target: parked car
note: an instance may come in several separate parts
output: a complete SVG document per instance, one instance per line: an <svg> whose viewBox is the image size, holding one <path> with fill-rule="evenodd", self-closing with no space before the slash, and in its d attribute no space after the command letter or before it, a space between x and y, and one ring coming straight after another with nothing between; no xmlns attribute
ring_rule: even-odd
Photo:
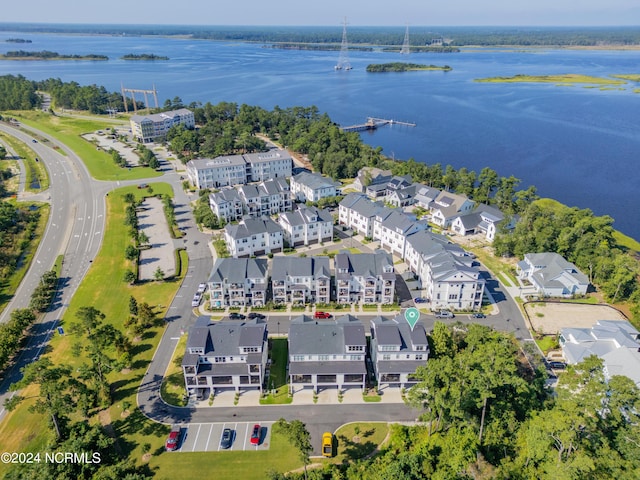
<svg viewBox="0 0 640 480"><path fill-rule="evenodd" d="M192 307L198 307L200 304L202 297L200 293L196 293L193 298L192 301Z"/></svg>
<svg viewBox="0 0 640 480"><path fill-rule="evenodd" d="M562 370L566 368L566 363L558 361L551 361L550 363L549 361L549 366L551 369Z"/></svg>
<svg viewBox="0 0 640 480"><path fill-rule="evenodd" d="M331 314L327 312L317 311L314 314L314 318L319 319L326 319L331 317Z"/></svg>
<svg viewBox="0 0 640 480"><path fill-rule="evenodd" d="M180 426L173 426L166 442L165 447L167 451L175 451L178 447L180 436L181 429Z"/></svg>
<svg viewBox="0 0 640 480"><path fill-rule="evenodd" d="M225 428L223 431L220 443L220 447L224 449L228 449L231 447L233 440L233 432L230 428Z"/></svg>
<svg viewBox="0 0 640 480"><path fill-rule="evenodd" d="M253 427L252 432L250 439L250 443L253 445L259 445L260 443L261 432L261 428L259 424L255 424Z"/></svg>
<svg viewBox="0 0 640 480"><path fill-rule="evenodd" d="M138 190L139 189L143 189L148 188L148 184L144 183L137 185Z"/></svg>
<svg viewBox="0 0 640 480"><path fill-rule="evenodd" d="M322 437L322 455L326 457L333 457L333 435L329 432L325 432Z"/></svg>
<svg viewBox="0 0 640 480"><path fill-rule="evenodd" d="M235 312L233 312L229 314L229 318L232 320L243 320L247 317L245 315Z"/></svg>
<svg viewBox="0 0 640 480"><path fill-rule="evenodd" d="M264 319L265 317L266 316L262 314L257 312L250 312L247 317L247 318L252 319Z"/></svg>
<svg viewBox="0 0 640 480"><path fill-rule="evenodd" d="M200 283L198 287L197 292L202 294L203 293L205 292L207 288L207 284L205 283Z"/></svg>
<svg viewBox="0 0 640 480"><path fill-rule="evenodd" d="M428 299L420 297L416 297L414 300L415 303L427 303L428 301Z"/></svg>
<svg viewBox="0 0 640 480"><path fill-rule="evenodd" d="M472 318L483 319L481 318L486 318L486 315L483 313L479 312L471 315Z"/></svg>
<svg viewBox="0 0 640 480"><path fill-rule="evenodd" d="M438 318L454 318L455 316L451 311L445 310L435 311L435 317Z"/></svg>
<svg viewBox="0 0 640 480"><path fill-rule="evenodd" d="M36 139L32 139L32 143L38 143Z"/></svg>

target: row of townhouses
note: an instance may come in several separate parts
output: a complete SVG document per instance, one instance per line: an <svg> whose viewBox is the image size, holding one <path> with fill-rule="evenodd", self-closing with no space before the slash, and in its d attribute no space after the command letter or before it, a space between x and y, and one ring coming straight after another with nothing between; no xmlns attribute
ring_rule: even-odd
<svg viewBox="0 0 640 480"><path fill-rule="evenodd" d="M384 385L406 387L416 384L415 373L417 368L427 364L429 349L426 332L422 324L417 324L412 330L401 316L391 319L379 316L370 322L370 347L368 352L364 323L350 315L331 320L316 320L303 315L292 320L288 333L288 371L290 392L310 387L316 392L324 388L366 388L368 378L375 379L379 387ZM267 326L263 321L255 319L242 322L224 321L211 323L207 317L200 317L190 331L182 366L186 388L190 394L206 397L220 389L248 390L253 389L263 392L267 357ZM371 369L366 367L369 358Z"/></svg>
<svg viewBox="0 0 640 480"><path fill-rule="evenodd" d="M299 257L287 256L275 256L271 262L271 271L267 259L245 258L222 258L215 261L208 283L211 307L218 308L229 306L263 306L270 298L276 303L329 303L332 298L343 304L361 303L366 304L390 304L394 302L396 278L391 254L380 250L374 253L353 254L343 251L334 257L332 267L330 257L322 256ZM331 277L335 275L335 286Z"/></svg>
<svg viewBox="0 0 640 480"><path fill-rule="evenodd" d="M285 244L291 247L331 241L333 237L333 218L329 211L298 204L298 208L292 211L280 213L277 223L268 216L253 218L247 215L237 224L227 224L224 228L224 239L230 254L234 258L260 255L281 252Z"/></svg>
<svg viewBox="0 0 640 480"><path fill-rule="evenodd" d="M393 176L390 171L369 167L361 169L352 187L365 194L367 198L400 208L412 205L419 206L429 211L429 219L435 224L444 229L450 229L459 235L482 234L490 241L494 240L498 225L508 222L503 225L506 229L513 229L517 220L517 216L512 217L507 220L505 215L497 208L482 204L476 205L474 201L464 196L444 191L418 183L412 183L410 175L404 176Z"/></svg>
<svg viewBox="0 0 640 480"><path fill-rule="evenodd" d="M139 142L146 143L162 140L166 137L167 133L172 126L182 125L189 130L195 128L195 121L193 112L185 108L177 110L148 115L133 115L130 119L130 126L133 137Z"/></svg>
<svg viewBox="0 0 640 480"><path fill-rule="evenodd" d="M318 173L306 172L301 172L291 178L291 190L297 201L306 202L318 202L321 198L334 197L339 194L340 183L333 180Z"/></svg>
<svg viewBox="0 0 640 480"><path fill-rule="evenodd" d="M362 234L380 242L381 247L403 259L420 280L422 288L427 290L433 308L474 309L480 308L484 291L485 282L472 255L451 243L445 237L431 233L425 221L417 221L415 217L400 210L386 207L382 203L373 201L362 193L351 193L344 198L339 207L339 222L357 231Z"/></svg>
<svg viewBox="0 0 640 480"><path fill-rule="evenodd" d="M252 153L240 155L219 156L213 159L206 158L190 160L186 165L186 169L189 180L197 189L218 188L225 186L241 185L253 182L261 182L272 179L290 177L292 173L292 159L286 150L278 150L274 149L267 152Z"/></svg>
<svg viewBox="0 0 640 480"><path fill-rule="evenodd" d="M256 184L243 185L237 188L226 187L215 193L209 194L209 204L212 211L218 218L223 219L227 222L239 220L247 215L253 217L269 216L292 209L292 197L289 184L283 176Z"/></svg>

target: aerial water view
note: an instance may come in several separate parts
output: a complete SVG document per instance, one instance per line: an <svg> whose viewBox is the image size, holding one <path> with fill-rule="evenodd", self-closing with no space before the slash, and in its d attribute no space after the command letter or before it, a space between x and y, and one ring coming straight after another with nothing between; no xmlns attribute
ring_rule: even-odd
<svg viewBox="0 0 640 480"><path fill-rule="evenodd" d="M413 0L300 4L243 0L224 6L199 0L177 3L115 0L93 7L35 0L4 6L0 26L0 477L10 479L289 479L293 480L552 479L640 479L640 66L640 5L630 0L510 2L458 0L436 6Z"/></svg>

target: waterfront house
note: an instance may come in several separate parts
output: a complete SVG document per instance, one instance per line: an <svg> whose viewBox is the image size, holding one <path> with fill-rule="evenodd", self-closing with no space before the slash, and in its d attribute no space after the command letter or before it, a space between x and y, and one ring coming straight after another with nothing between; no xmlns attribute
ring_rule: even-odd
<svg viewBox="0 0 640 480"><path fill-rule="evenodd" d="M366 340L364 326L357 318L348 315L332 320L315 320L307 316L303 315L291 321L288 337L289 370L290 388L293 393L296 389L312 387L315 393L324 388L336 388L340 390L356 387L364 390L366 378Z"/></svg>
<svg viewBox="0 0 640 480"><path fill-rule="evenodd" d="M268 353L267 342L267 326L265 322L255 319L241 322L233 321L221 321L211 323L209 317L200 316L189 332L186 349L182 362L182 367L186 389L188 393L204 399L221 390L232 389L238 392L242 390L263 390Z"/></svg>
<svg viewBox="0 0 640 480"><path fill-rule="evenodd" d="M517 264L517 273L519 278L529 281L535 288L540 295L551 297L570 297L574 295L585 295L590 283L588 277L579 270L573 263L569 262L557 253L546 252L544 253L531 253L525 254L524 259Z"/></svg>
<svg viewBox="0 0 640 480"><path fill-rule="evenodd" d="M506 219L505 214L497 208L483 204L479 204L472 212L461 215L457 217L452 221L451 230L456 233L463 236L482 233L488 241L492 242L495 238L498 226L502 225L506 230L512 230L515 226L518 216L512 216Z"/></svg>
<svg viewBox="0 0 640 480"><path fill-rule="evenodd" d="M463 195L459 195L443 190L429 206L431 219L432 222L444 229L448 229L453 221L459 216L471 212L474 206L474 202Z"/></svg>

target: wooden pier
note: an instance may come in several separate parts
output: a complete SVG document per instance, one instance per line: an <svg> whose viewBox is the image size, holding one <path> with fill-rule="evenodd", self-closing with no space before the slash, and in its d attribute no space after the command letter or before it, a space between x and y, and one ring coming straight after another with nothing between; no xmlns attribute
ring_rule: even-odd
<svg viewBox="0 0 640 480"><path fill-rule="evenodd" d="M366 122L362 124L357 124L348 126L340 127L342 131L349 132L356 132L370 130L374 130L381 126L388 125L400 125L414 127L417 125L415 123L407 122L400 121L391 119L385 119L373 117L368 117Z"/></svg>

